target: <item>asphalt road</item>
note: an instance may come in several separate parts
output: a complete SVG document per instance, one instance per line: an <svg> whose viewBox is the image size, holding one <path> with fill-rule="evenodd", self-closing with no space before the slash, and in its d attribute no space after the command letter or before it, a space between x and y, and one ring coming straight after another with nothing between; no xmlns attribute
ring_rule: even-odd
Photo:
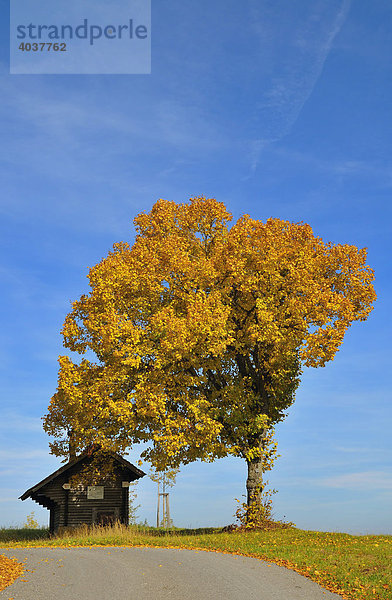
<svg viewBox="0 0 392 600"><path fill-rule="evenodd" d="M99 548L37 548L0 550L0 554L15 558L24 564L28 571L13 584L0 593L0 599L30 600L213 600L342 600L339 596L323 589L315 583L288 569L256 559L210 552L171 549L103 547Z"/></svg>

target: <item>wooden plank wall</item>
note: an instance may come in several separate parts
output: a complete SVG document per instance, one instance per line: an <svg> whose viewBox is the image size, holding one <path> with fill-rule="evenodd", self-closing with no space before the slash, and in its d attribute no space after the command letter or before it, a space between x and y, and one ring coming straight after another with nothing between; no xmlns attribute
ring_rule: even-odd
<svg viewBox="0 0 392 600"><path fill-rule="evenodd" d="M122 499L122 488L118 486L114 488L104 486L104 498L99 500L93 500L87 499L87 489L75 494L69 491L68 516L68 526L76 526L84 523L93 524L93 515L99 511L106 512L113 511L118 514L120 521L123 518L122 511L123 504Z"/></svg>
<svg viewBox="0 0 392 600"><path fill-rule="evenodd" d="M122 481L130 477L120 471L117 475L114 487L108 485L104 486L104 498L99 500L87 499L87 488L79 490L64 490L62 486L67 482L72 473L68 472L61 477L59 477L42 488L39 493L48 497L56 503L56 507L54 515L54 529L66 526L77 526L85 523L89 525L93 524L97 512L114 511L119 520L124 523L128 523L129 497L128 492L128 488L122 488Z"/></svg>

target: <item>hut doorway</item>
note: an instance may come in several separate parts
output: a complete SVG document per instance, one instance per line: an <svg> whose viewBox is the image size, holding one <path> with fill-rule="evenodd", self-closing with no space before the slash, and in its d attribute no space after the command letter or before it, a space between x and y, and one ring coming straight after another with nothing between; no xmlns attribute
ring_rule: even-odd
<svg viewBox="0 0 392 600"><path fill-rule="evenodd" d="M115 512L113 511L98 511L96 517L95 524L101 526L110 526L114 525L116 519L115 518Z"/></svg>

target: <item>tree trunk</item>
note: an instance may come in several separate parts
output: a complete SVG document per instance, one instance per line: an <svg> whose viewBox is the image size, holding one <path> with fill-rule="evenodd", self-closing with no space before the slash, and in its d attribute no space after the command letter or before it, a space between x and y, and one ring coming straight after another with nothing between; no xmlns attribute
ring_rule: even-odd
<svg viewBox="0 0 392 600"><path fill-rule="evenodd" d="M261 502L262 488L263 464L262 457L258 457L250 461L247 461L248 471L248 475L246 483L247 495L247 504L249 507L251 503L255 502L259 503Z"/></svg>
<svg viewBox="0 0 392 600"><path fill-rule="evenodd" d="M156 524L157 530L160 526L160 485L159 478L157 482L158 486L158 494L157 499L158 497L157 504L157 526Z"/></svg>
<svg viewBox="0 0 392 600"><path fill-rule="evenodd" d="M69 457L69 461L72 461L76 459L76 446L75 444L72 430L68 430L68 439Z"/></svg>

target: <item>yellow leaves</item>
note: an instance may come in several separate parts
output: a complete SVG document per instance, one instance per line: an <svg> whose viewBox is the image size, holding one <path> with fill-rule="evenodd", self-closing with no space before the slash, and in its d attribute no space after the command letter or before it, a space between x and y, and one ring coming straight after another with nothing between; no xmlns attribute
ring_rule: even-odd
<svg viewBox="0 0 392 600"><path fill-rule="evenodd" d="M150 328L151 334L157 342L154 349L157 365L164 365L172 360L190 359L193 352L202 351L208 346L210 355L215 356L223 353L228 343L231 343L232 339L227 331L227 322L229 315L229 308L222 305L216 292L207 293L202 290L197 290L179 304L174 300L170 305L164 306L152 316L150 322Z"/></svg>
<svg viewBox="0 0 392 600"><path fill-rule="evenodd" d="M267 414L270 426L284 417L284 412L293 401L302 365L322 366L335 355L351 322L366 319L374 303L373 272L366 264L366 250L347 245L333 245L314 235L310 225L273 219L263 223L244 215L229 229L232 217L223 204L213 199L198 197L181 204L160 199L149 212L138 215L134 221L138 235L132 246L122 242L115 244L108 256L89 271L91 293L75 302L63 328L65 346L82 354L87 351L96 355L97 364L84 360L78 365L64 357L60 358L59 384L45 420L45 430L59 439L57 449L61 452L63 430L72 427L78 446L95 441L123 447L132 441L153 441L152 455L158 462L165 455L174 460L209 459L229 453L257 456L258 438L263 429L262 417Z"/></svg>
<svg viewBox="0 0 392 600"><path fill-rule="evenodd" d="M227 222L232 220L232 215L228 213L223 203L217 202L213 199L207 199L203 197L200 197L191 199L189 204L177 204L174 202L169 202L162 199L155 203L149 215L143 213L139 215L134 219L134 223L137 229L138 235L146 237L152 237L170 234L178 228L185 235L192 232L198 232L210 237L215 233L227 227Z"/></svg>
<svg viewBox="0 0 392 600"><path fill-rule="evenodd" d="M0 555L0 591L11 584L22 574L24 570L22 565L15 560L17 559L11 559L3 555Z"/></svg>

